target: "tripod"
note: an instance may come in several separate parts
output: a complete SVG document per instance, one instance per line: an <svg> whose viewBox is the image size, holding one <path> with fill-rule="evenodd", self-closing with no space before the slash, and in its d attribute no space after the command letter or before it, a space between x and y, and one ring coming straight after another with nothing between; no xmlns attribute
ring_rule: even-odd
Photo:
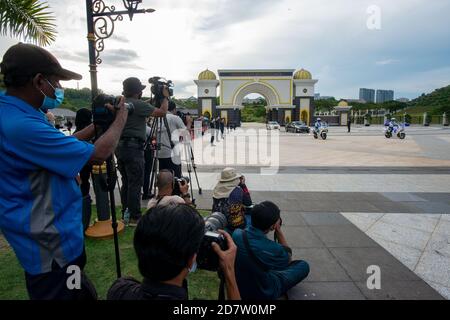
<svg viewBox="0 0 450 320"><path fill-rule="evenodd" d="M118 228L118 223L116 215L115 194L114 194L117 181L117 171L114 162L113 154L106 161L106 179L103 177L98 180L98 185L104 192L108 192L110 205L109 204L111 219L111 226L113 231L114 247L115 254L116 270L117 278L121 278L121 272L120 253L119 249ZM99 137L98 133L96 128L96 137Z"/></svg>
<svg viewBox="0 0 450 320"><path fill-rule="evenodd" d="M164 124L166 130L168 135L171 149L175 146L174 145L171 139L171 134L166 117L161 118L154 118L151 127L150 133L144 146L144 150L147 150L147 148L152 148L154 152L153 155L151 167L150 172L150 176L149 191L152 192L152 195L156 195L156 178L158 173L159 167L159 160L158 156L161 149L161 143L162 125ZM156 135L156 145L153 145L153 139ZM161 130L161 134L157 133Z"/></svg>
<svg viewBox="0 0 450 320"><path fill-rule="evenodd" d="M120 278L121 276L120 253L119 249L118 234L117 230L118 226L116 214L115 197L115 193L114 195L115 188L117 181L117 172L114 164L113 163L113 156L109 156L111 157L106 161L107 169L107 178L105 187L105 191L109 191L110 202L111 216L113 233L115 254L116 265L116 269L117 277Z"/></svg>
<svg viewBox="0 0 450 320"><path fill-rule="evenodd" d="M155 118L151 126L150 134L145 144L145 149L152 148L154 152L150 172L150 178L149 189L153 195L156 195L156 179L159 169L159 158L158 156L161 149L161 137L162 133L160 134L163 123L167 132L170 143L170 148L173 149L175 145L172 141L171 131L170 131L166 117L162 118ZM184 160L189 177L189 180L192 181L192 172L194 172L199 192L199 194L202 194L202 190L199 183L197 172L197 167L195 163L194 154L190 142L183 142L184 151L187 158ZM190 186L191 188L192 202L195 206L195 202L192 182ZM156 135L156 144L153 143L153 139Z"/></svg>
<svg viewBox="0 0 450 320"><path fill-rule="evenodd" d="M195 160L193 151L190 142L183 143L184 145L184 149L186 157L185 161L190 181L192 181L191 176L192 171L193 171L195 176L199 194L200 195L202 194L202 190L199 183L197 172L197 167L195 163ZM193 184L192 182L190 186L191 188L191 193L193 197L193 195ZM192 199L193 204L195 204L195 199L193 198Z"/></svg>

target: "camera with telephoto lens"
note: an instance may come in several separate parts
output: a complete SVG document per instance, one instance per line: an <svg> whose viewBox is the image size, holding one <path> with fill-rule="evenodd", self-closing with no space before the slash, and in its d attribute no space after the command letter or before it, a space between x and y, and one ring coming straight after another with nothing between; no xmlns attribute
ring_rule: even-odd
<svg viewBox="0 0 450 320"><path fill-rule="evenodd" d="M159 108L160 107L162 102L165 97L164 93L164 89L168 89L169 97L173 96L173 82L157 76L151 78L147 81L151 84L151 92L153 96L152 103L155 107Z"/></svg>
<svg viewBox="0 0 450 320"><path fill-rule="evenodd" d="M180 178L174 177L173 188L172 196L173 195L181 196L182 195L179 184L181 184L181 186L183 186L190 183L190 179L187 177L182 177Z"/></svg>
<svg viewBox="0 0 450 320"><path fill-rule="evenodd" d="M114 109L118 110L121 97L117 97L112 95L100 94L94 98L92 105L93 122L97 126L101 128L102 132L105 132L115 120L115 114L111 110L106 107L106 103L112 105ZM134 110L134 105L131 103L125 103L124 105L128 110L130 116Z"/></svg>
<svg viewBox="0 0 450 320"><path fill-rule="evenodd" d="M218 244L223 251L228 249L227 241L223 235L218 232L218 230L224 230L228 224L227 219L225 215L219 212L214 212L209 216L205 218L205 234L203 239L199 250L197 256L197 260L198 268L201 269L211 271L218 271L219 267L219 257L213 249L211 244L214 242Z"/></svg>

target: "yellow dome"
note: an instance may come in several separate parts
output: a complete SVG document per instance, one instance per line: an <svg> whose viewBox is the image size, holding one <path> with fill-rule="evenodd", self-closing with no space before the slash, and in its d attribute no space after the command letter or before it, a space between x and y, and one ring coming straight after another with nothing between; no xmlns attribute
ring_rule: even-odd
<svg viewBox="0 0 450 320"><path fill-rule="evenodd" d="M300 69L302 70L297 71L294 76L294 79L299 80L311 80L312 78L312 74L308 71L304 69Z"/></svg>
<svg viewBox="0 0 450 320"><path fill-rule="evenodd" d="M216 76L214 72L210 71L207 69L199 74L198 79L199 80L216 80Z"/></svg>
<svg viewBox="0 0 450 320"><path fill-rule="evenodd" d="M349 106L347 101L345 100L341 100L338 104L339 107L347 107Z"/></svg>

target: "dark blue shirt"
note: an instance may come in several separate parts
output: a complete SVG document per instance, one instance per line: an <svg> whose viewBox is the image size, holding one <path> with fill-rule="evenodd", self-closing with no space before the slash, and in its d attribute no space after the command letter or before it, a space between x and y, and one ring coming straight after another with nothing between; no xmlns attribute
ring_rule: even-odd
<svg viewBox="0 0 450 320"><path fill-rule="evenodd" d="M281 290L280 273L277 271L283 271L289 267L290 257L285 247L274 241L268 239L264 232L250 225L246 230L247 236L251 250L267 270L263 270L249 255L243 239L243 229L236 229L233 234L233 239L238 248L236 263L236 275L237 281L242 297L250 297L253 299L274 299L278 298L278 294Z"/></svg>
<svg viewBox="0 0 450 320"><path fill-rule="evenodd" d="M94 146L65 135L48 123L44 114L16 97L0 95L0 227L6 238L14 250L23 268L30 274L34 275L49 272L53 261L62 267L81 255L83 250L82 203L81 192L74 179L93 154Z"/></svg>

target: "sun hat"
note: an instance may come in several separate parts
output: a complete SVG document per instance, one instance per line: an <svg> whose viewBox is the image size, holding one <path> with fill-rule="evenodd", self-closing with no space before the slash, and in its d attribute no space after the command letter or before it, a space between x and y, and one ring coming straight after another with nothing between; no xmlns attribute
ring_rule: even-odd
<svg viewBox="0 0 450 320"><path fill-rule="evenodd" d="M234 168L225 168L222 172L219 180L213 192L213 198L219 199L224 198L228 198L232 191L239 185L242 174L238 173Z"/></svg>

